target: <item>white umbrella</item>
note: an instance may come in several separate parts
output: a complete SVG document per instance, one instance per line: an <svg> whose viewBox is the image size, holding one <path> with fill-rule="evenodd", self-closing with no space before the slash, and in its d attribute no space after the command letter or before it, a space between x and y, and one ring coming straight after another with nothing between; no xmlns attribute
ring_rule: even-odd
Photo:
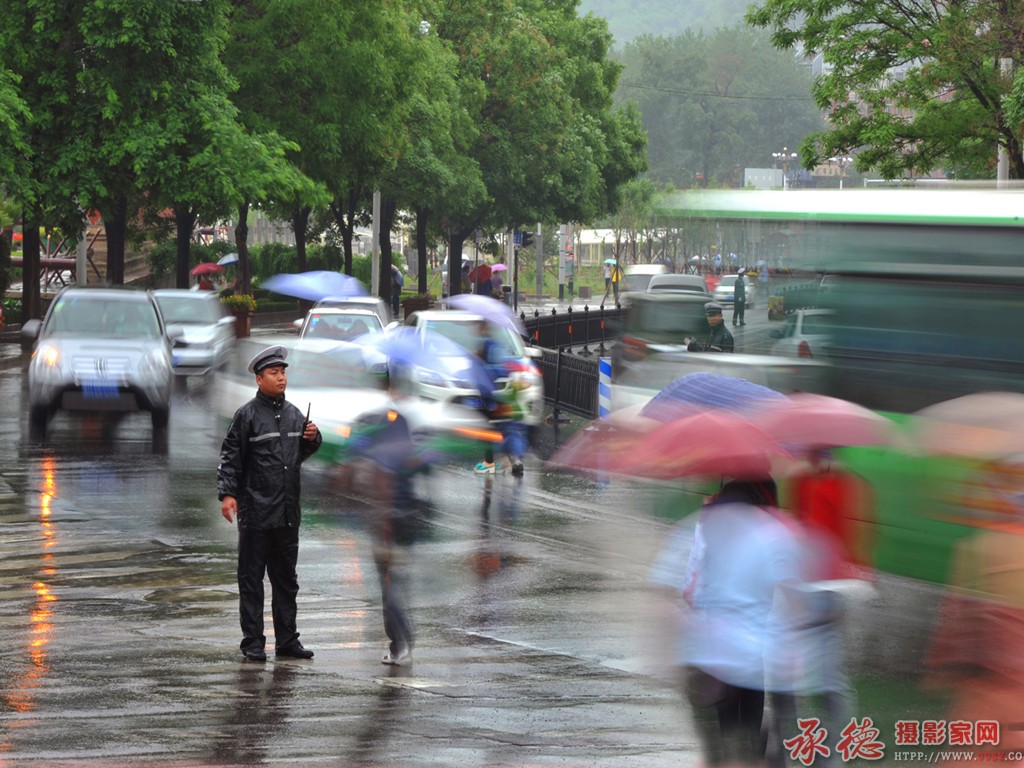
<svg viewBox="0 0 1024 768"><path fill-rule="evenodd" d="M221 266L226 266L237 263L239 260L238 254L235 252L227 254L218 260L217 264Z"/></svg>

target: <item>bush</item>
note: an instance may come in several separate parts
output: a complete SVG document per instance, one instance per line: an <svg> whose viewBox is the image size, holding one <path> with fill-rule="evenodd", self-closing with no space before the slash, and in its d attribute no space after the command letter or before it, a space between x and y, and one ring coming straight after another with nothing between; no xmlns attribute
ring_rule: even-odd
<svg viewBox="0 0 1024 768"><path fill-rule="evenodd" d="M237 313L242 311L255 312L257 307L257 303L253 296L248 294L231 294L233 295L222 296L220 300L230 312Z"/></svg>

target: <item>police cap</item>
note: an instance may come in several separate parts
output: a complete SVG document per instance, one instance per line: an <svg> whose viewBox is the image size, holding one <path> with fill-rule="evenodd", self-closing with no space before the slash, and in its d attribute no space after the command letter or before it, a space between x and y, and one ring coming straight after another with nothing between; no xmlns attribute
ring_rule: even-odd
<svg viewBox="0 0 1024 768"><path fill-rule="evenodd" d="M715 302L709 302L704 305L704 310L707 315L722 314L722 307L719 303Z"/></svg>
<svg viewBox="0 0 1024 768"><path fill-rule="evenodd" d="M287 349L281 345L276 345L265 348L256 354L251 360L248 366L248 370L252 373L257 374L261 373L264 368L275 366L287 367L286 359L287 355Z"/></svg>

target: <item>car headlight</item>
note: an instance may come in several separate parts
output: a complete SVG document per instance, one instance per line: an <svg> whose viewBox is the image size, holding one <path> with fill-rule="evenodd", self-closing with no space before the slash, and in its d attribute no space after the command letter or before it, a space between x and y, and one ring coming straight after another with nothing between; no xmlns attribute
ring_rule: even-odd
<svg viewBox="0 0 1024 768"><path fill-rule="evenodd" d="M44 344L33 353L33 363L37 374L42 378L57 378L61 374L62 362L62 356L59 348L51 344Z"/></svg>

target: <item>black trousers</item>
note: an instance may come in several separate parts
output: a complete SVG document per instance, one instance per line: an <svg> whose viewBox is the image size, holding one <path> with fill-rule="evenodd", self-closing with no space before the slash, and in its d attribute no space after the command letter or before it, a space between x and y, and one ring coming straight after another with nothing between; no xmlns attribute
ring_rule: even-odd
<svg viewBox="0 0 1024 768"><path fill-rule="evenodd" d="M740 323L744 323L745 305L745 300L736 300L734 303L734 310L732 322L734 326Z"/></svg>
<svg viewBox="0 0 1024 768"><path fill-rule="evenodd" d="M275 642L275 647L279 649L297 641L300 634L296 631L296 601L298 586L296 569L300 534L295 526L263 530L240 526L239 531L238 564L237 573L240 602L240 621L243 638L240 645L243 651L251 647L264 648L266 641L264 630L264 575L269 576L272 590L272 608Z"/></svg>

